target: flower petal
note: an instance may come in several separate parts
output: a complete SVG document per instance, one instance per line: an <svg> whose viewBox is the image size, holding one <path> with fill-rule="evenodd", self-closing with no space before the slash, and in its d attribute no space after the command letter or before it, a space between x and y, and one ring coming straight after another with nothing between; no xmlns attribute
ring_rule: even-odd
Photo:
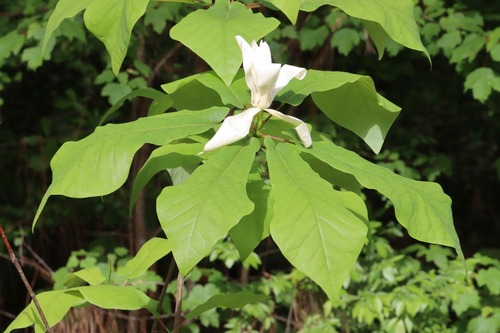
<svg viewBox="0 0 500 333"><path fill-rule="evenodd" d="M304 78L308 71L304 68L284 64L279 73L279 76L277 80L273 90L270 92L269 97L272 101L277 93L284 87L294 78L301 80Z"/></svg>
<svg viewBox="0 0 500 333"><path fill-rule="evenodd" d="M237 141L245 137L248 133L254 116L262 110L258 108L250 108L239 114L225 118L220 128L212 138L204 147L204 151L208 151L213 150L232 143Z"/></svg>
<svg viewBox="0 0 500 333"><path fill-rule="evenodd" d="M270 96L274 88L279 77L281 65L270 63L253 63L250 72L253 86L249 86L251 93L251 104L255 107L263 108L268 108L272 103L274 96Z"/></svg>
<svg viewBox="0 0 500 333"><path fill-rule="evenodd" d="M286 115L278 111L271 109L266 109L264 110L273 116L278 118L295 126L296 131L303 144L306 148L312 146L312 141L311 137L310 132L306 124L301 120L297 118L292 116Z"/></svg>

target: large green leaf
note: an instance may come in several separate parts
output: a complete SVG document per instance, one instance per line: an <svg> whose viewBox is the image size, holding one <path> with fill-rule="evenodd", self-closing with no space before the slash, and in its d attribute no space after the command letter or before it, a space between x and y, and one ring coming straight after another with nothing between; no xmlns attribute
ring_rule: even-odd
<svg viewBox="0 0 500 333"><path fill-rule="evenodd" d="M243 4L239 2L231 2L227 0L218 0L209 10L198 10L188 15L170 30L170 36L174 39L180 41L208 63L228 86L240 67L242 60L241 52L234 36L240 35L248 41L257 40L265 36L279 25L279 21L273 18L266 18L260 13L255 14Z"/></svg>
<svg viewBox="0 0 500 333"><path fill-rule="evenodd" d="M238 292L231 294L222 294L216 295L212 297L204 303L197 307L186 316L187 319L192 319L197 317L204 312L217 307L221 307L235 309L240 308L247 304L261 302L265 301L269 297L265 295L260 295L248 292Z"/></svg>
<svg viewBox="0 0 500 333"><path fill-rule="evenodd" d="M53 326L63 319L63 318L72 306L82 304L85 302L81 294L77 292L69 292L65 290L56 290L54 291L44 292L37 295L37 300L43 310L49 326ZM45 329L39 314L32 301L16 318L7 328L4 333L9 333L13 330L27 327L34 325L37 332L44 332Z"/></svg>
<svg viewBox="0 0 500 333"><path fill-rule="evenodd" d="M440 185L436 183L411 180L398 175L388 169L369 162L352 152L336 145L327 139L314 140L312 148L303 150L306 154L311 154L339 171L353 175L362 186L371 189L375 189L392 201L398 222L405 227L413 238L421 241L455 247L460 257L464 259L458 237L453 225L451 206L451 200L443 191ZM301 149L301 145L296 145Z"/></svg>
<svg viewBox="0 0 500 333"><path fill-rule="evenodd" d="M131 36L131 32L135 24L144 13L150 0L107 0L105 1L93 1L87 8L84 14L84 20L87 27L105 46L111 58L111 66L114 74L117 75L127 52Z"/></svg>
<svg viewBox="0 0 500 333"><path fill-rule="evenodd" d="M301 0L270 0L271 3L281 10L294 25L296 23L299 10L301 2Z"/></svg>
<svg viewBox="0 0 500 333"><path fill-rule="evenodd" d="M306 96L311 95L316 105L331 119L340 125L352 131L365 141L375 153L379 153L387 133L401 109L377 93L371 77L342 72L334 72L309 70L304 80L294 80L284 88L276 99L285 103L296 105L300 104Z"/></svg>
<svg viewBox="0 0 500 333"><path fill-rule="evenodd" d="M171 250L170 244L168 240L163 238L154 237L152 238L142 245L139 251L134 258L128 261L124 268L124 271L127 275L127 279L132 279L140 276L145 273L150 266L160 259L167 255Z"/></svg>
<svg viewBox="0 0 500 333"><path fill-rule="evenodd" d="M243 146L226 146L208 159L205 164L197 168L189 178L182 184L165 188L157 199L157 212L161 225L172 245L172 251L178 265L181 274L185 275L204 257L208 254L215 244L227 234L230 229L240 221L242 217L252 212L254 206L247 196L246 187L249 172L256 153L260 146L257 140L253 139Z"/></svg>
<svg viewBox="0 0 500 333"><path fill-rule="evenodd" d="M134 154L145 143L163 145L175 140L194 134L201 133L216 125L228 112L228 108L218 107L201 111L182 111L143 118L128 123L118 124L108 124L98 128L91 134L82 140L74 142L66 142L57 152L51 162L53 177L52 183L45 194L39 207L33 223L34 226L49 196L54 195L62 195L75 198L91 197L109 194L119 188L126 180Z"/></svg>
<svg viewBox="0 0 500 333"><path fill-rule="evenodd" d="M198 143L188 144L179 144L165 145L153 151L148 159L137 174L133 184L129 208L129 213L131 213L133 207L141 191L154 176L161 171L174 168L193 165L201 162L202 158L196 154L203 152L203 144Z"/></svg>
<svg viewBox="0 0 500 333"><path fill-rule="evenodd" d="M271 235L285 257L298 269L315 281L326 293L330 299L338 298L341 287L357 259L366 239L367 231L367 212L364 203L359 196L350 192L342 192L333 189L331 184L319 177L299 155L291 144L279 144L276 148L272 140L267 138L265 142L272 188L271 195L274 202L274 212L270 227Z"/></svg>
<svg viewBox="0 0 500 333"><path fill-rule="evenodd" d="M44 54L49 40L55 31L59 26L64 19L68 18L73 17L88 7L95 0L59 0L57 3L55 8L49 19L46 27L45 32L44 38L42 44L42 54Z"/></svg>
<svg viewBox="0 0 500 333"><path fill-rule="evenodd" d="M368 24L366 26L370 34L374 34L374 41L380 54L385 48L387 40L381 37L386 33L392 40L406 47L425 53L430 60L429 54L421 41L417 25L413 14L414 6L412 0L373 0L369 1L359 0L352 0L348 1L340 0L302 0L301 10L312 11L323 5L329 5L337 7L344 11L348 15L368 21L375 22L376 24Z"/></svg>

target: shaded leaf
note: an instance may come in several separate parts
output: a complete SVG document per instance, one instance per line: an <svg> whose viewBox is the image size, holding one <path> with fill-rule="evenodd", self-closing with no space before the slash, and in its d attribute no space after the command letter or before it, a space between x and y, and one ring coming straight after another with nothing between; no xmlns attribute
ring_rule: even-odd
<svg viewBox="0 0 500 333"><path fill-rule="evenodd" d="M269 225L272 214L271 215L272 206L269 202L269 198L270 186L265 183L263 179L252 181L247 184L247 190L248 196L255 206L254 212L242 218L240 222L229 231L229 234L240 255L241 260L244 261L259 244L260 242L270 234Z"/></svg>
<svg viewBox="0 0 500 333"><path fill-rule="evenodd" d="M379 153L387 133L401 109L377 93L371 77L342 72L333 72L309 70L303 80L294 80L284 88L276 99L282 102L294 105L300 104L306 96L311 95L316 105L331 119L340 125L352 131L365 141L375 153Z"/></svg>
<svg viewBox="0 0 500 333"><path fill-rule="evenodd" d="M203 150L203 144L196 143L194 144L181 144L165 145L154 150L148 159L137 174L133 184L129 208L130 215L134 205L140 193L154 175L164 170L175 168L185 165L191 165L196 164L202 161L202 158L197 155L199 153Z"/></svg>
<svg viewBox="0 0 500 333"><path fill-rule="evenodd" d="M102 283L107 278L103 275L98 267L89 267L91 268L86 268L69 274L65 279L63 283L66 288L71 288L83 285L84 283L88 283L90 285L96 285Z"/></svg>
<svg viewBox="0 0 500 333"><path fill-rule="evenodd" d="M217 307L221 307L235 309L240 308L247 304L261 302L267 299L269 297L264 295L260 295L248 292L237 292L239 293L227 294L222 294L213 296L209 300L202 304L197 307L189 313L187 314L186 319L192 319L197 317L204 312Z"/></svg>
<svg viewBox="0 0 500 333"><path fill-rule="evenodd" d="M252 139L246 146L225 146L207 160L205 164L196 169L194 173L183 183L179 185L165 188L157 199L157 212L161 225L172 245L172 251L182 275L186 275L201 259L207 255L215 244L226 235L229 230L240 221L242 217L252 212L254 207L253 203L248 199L246 192L246 184L249 172L256 152L260 147L259 141Z"/></svg>

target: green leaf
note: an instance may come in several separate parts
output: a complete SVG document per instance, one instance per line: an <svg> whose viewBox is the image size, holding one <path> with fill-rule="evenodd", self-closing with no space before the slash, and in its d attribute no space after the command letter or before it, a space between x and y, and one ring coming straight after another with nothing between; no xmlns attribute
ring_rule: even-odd
<svg viewBox="0 0 500 333"><path fill-rule="evenodd" d="M179 185L165 188L157 199L157 212L161 225L172 245L172 251L181 274L186 275L201 259L207 255L215 244L226 235L229 230L240 221L242 217L252 212L254 207L253 203L248 199L246 192L246 185L250 169L256 153L260 146L257 140L251 140L246 146L226 146L208 159L205 164L196 169L191 176L183 183Z"/></svg>
<svg viewBox="0 0 500 333"><path fill-rule="evenodd" d="M109 194L119 188L126 180L134 154L145 143L163 145L175 140L194 134L201 133L215 126L228 112L228 108L215 107L202 111L181 111L143 118L128 123L118 124L108 124L98 128L91 134L82 140L74 142L66 142L57 152L51 162L53 177L52 183L45 194L39 207L33 223L34 226L49 196L54 195L63 195L68 197L79 198L98 196Z"/></svg>
<svg viewBox="0 0 500 333"><path fill-rule="evenodd" d="M479 286L486 286L492 295L500 295L500 269L494 267L490 267L490 268L479 271L476 278L477 282Z"/></svg>
<svg viewBox="0 0 500 333"><path fill-rule="evenodd" d="M126 273L128 279L133 279L142 275L147 271L150 266L160 259L167 255L171 251L170 242L166 239L154 237L149 240L143 244L136 256L127 262L124 268L124 272Z"/></svg>
<svg viewBox="0 0 500 333"><path fill-rule="evenodd" d="M55 30L57 29L64 19L73 17L91 5L94 1L95 0L59 0L57 3L55 8L48 21L45 31L44 38L42 44L42 54L44 54L47 47L47 43L52 36ZM95 1L96 2L102 2L100 1Z"/></svg>
<svg viewBox="0 0 500 333"><path fill-rule="evenodd" d="M62 290L56 290L54 291L44 292L37 295L37 299L50 326L53 326L62 320L71 307L85 303L82 295L77 292L66 291ZM4 333L9 333L13 330L28 327L32 325L36 325L36 331L44 332L45 330L44 326L37 310L32 301L14 320L7 328Z"/></svg>
<svg viewBox="0 0 500 333"><path fill-rule="evenodd" d="M300 104L306 96L311 94L314 102L331 120L352 131L366 142L376 154L380 151L388 131L401 109L377 93L373 82L370 77L341 72L334 72L309 70L304 80L292 80L280 93L276 99L282 102L294 105Z"/></svg>
<svg viewBox="0 0 500 333"><path fill-rule="evenodd" d="M266 18L260 13L255 14L242 3L225 0L218 0L209 10L198 10L188 15L170 30L170 36L184 44L209 64L228 86L230 84L241 65L242 59L241 52L234 36L240 35L249 42L260 39L272 31L279 25L279 21L273 18Z"/></svg>
<svg viewBox="0 0 500 333"><path fill-rule="evenodd" d="M0 64L2 64L5 59L12 55L18 54L24 44L25 38L24 34L20 34L16 31L12 31L5 35L0 38Z"/></svg>
<svg viewBox="0 0 500 333"><path fill-rule="evenodd" d="M254 303L262 302L268 298L268 296L255 294L248 292L238 292L231 294L222 294L213 296L209 300L195 308L194 310L187 314L186 319L192 319L197 317L204 312L214 308L221 307L229 308L234 309L240 308L247 304Z"/></svg>
<svg viewBox="0 0 500 333"><path fill-rule="evenodd" d="M144 308L155 314L157 302L151 299L141 291L131 286L122 286L124 287L109 285L96 285L94 286L87 286L75 288L81 293L85 300L92 304L104 309L136 310Z"/></svg>
<svg viewBox="0 0 500 333"><path fill-rule="evenodd" d="M152 99L153 101L149 109L148 114L150 113L159 114L157 108L161 108L164 112L172 103L170 97L159 91L155 89L151 88L142 88L133 91L124 96L119 100L109 109L106 112L101 118L99 125L101 125L113 114L122 106L124 102L138 96L146 98ZM162 99L165 97L169 98L166 100Z"/></svg>
<svg viewBox="0 0 500 333"><path fill-rule="evenodd" d="M360 184L369 189L375 189L392 201L398 222L405 227L413 238L421 241L455 247L460 258L464 260L458 237L454 228L451 207L451 200L443 191L439 183L416 181L399 176L388 169L369 162L352 152L334 144L325 138L323 141L314 141L311 149L304 149L299 145L297 146L306 153L311 154L341 172L352 174Z"/></svg>
<svg viewBox="0 0 500 333"><path fill-rule="evenodd" d="M500 92L500 78L491 68L485 67L481 67L476 69L467 75L464 85L464 91L472 90L473 97L477 100L483 103L487 100L493 91Z"/></svg>
<svg viewBox="0 0 500 333"><path fill-rule="evenodd" d="M291 22L295 25L297 20L298 15L301 2L301 0L270 0L270 2L284 13Z"/></svg>
<svg viewBox="0 0 500 333"><path fill-rule="evenodd" d="M278 144L277 148L271 140L267 138L265 142L272 189L271 194L274 201L274 214L270 225L272 237L285 257L299 270L308 276L320 286L332 300L338 298L342 284L347 278L357 259L366 239L367 231L367 212L364 203L359 196L350 192L342 192L333 189L330 183L320 178L298 154L290 144Z"/></svg>
<svg viewBox="0 0 500 333"><path fill-rule="evenodd" d="M230 86L226 85L213 71L209 71L190 76L179 80L162 85L162 89L169 94L174 94L176 100L175 93L192 82L197 81L206 87L216 92L220 97L224 105L230 104L238 108L243 108L244 104L250 101L250 97L248 93L243 71L239 71ZM191 99L193 98L191 93Z"/></svg>
<svg viewBox="0 0 500 333"><path fill-rule="evenodd" d="M376 22L392 40L408 48L423 52L430 60L429 54L421 41L417 25L413 14L414 6L412 0L374 0L370 1L358 0L352 0L348 1L340 0L302 0L301 10L308 11L313 11L322 5L329 5L337 7L349 15L367 21ZM380 38L381 34L376 25L368 25L367 28L370 34L375 31L376 34L374 40L379 51L379 55L383 54L386 44L386 38Z"/></svg>
<svg viewBox="0 0 500 333"><path fill-rule="evenodd" d="M487 40L486 40L485 36L477 34L471 34L466 36L462 43L456 48L453 50L451 58L449 63L458 63L466 59L471 62L475 59L478 53L482 50L485 45Z"/></svg>
<svg viewBox="0 0 500 333"><path fill-rule="evenodd" d="M260 180L252 181L247 184L247 192L250 199L255 205L254 211L250 214L242 218L243 219L228 232L240 255L241 260L244 261L259 244L260 242L270 234L269 226L271 214L272 206L269 201L270 186L265 183L261 178Z"/></svg>
<svg viewBox="0 0 500 333"><path fill-rule="evenodd" d="M84 21L87 27L105 46L111 58L111 66L114 74L117 76L122 63L126 55L131 36L131 32L135 24L144 13L150 0L108 0L106 1L93 1L87 8L84 14Z"/></svg>
<svg viewBox="0 0 500 333"><path fill-rule="evenodd" d="M102 274L98 267L93 267L87 268L69 274L65 279L63 283L66 288L71 288L83 285L84 283L88 283L90 285L96 285L102 283L106 278Z"/></svg>
<svg viewBox="0 0 500 333"><path fill-rule="evenodd" d="M139 172L134 180L129 207L129 213L131 214L134 205L140 193L154 175L161 171L176 168L185 165L192 165L200 163L203 159L196 154L202 152L204 145L197 143L193 144L181 144L165 145L154 150Z"/></svg>
<svg viewBox="0 0 500 333"><path fill-rule="evenodd" d="M350 53L353 48L358 45L361 41L360 33L357 30L349 28L344 28L342 29L336 30L331 41L331 46L337 48L339 53L346 56Z"/></svg>

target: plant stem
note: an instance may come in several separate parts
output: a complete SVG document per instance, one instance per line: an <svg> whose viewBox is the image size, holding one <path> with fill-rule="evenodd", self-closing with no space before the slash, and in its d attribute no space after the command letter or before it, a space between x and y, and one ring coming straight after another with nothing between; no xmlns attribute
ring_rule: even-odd
<svg viewBox="0 0 500 333"><path fill-rule="evenodd" d="M157 312L160 314L162 309L162 305L165 297L167 288L170 281L172 277L175 266L175 260L172 258L164 283L158 302ZM158 329L159 318L155 318L152 328L151 333L155 333L159 332Z"/></svg>
<svg viewBox="0 0 500 333"><path fill-rule="evenodd" d="M180 332L181 322L181 318L182 296L182 291L184 283L184 277L179 273L178 272L177 283L178 281L177 288L176 296L175 313L173 331L178 333Z"/></svg>
<svg viewBox="0 0 500 333"><path fill-rule="evenodd" d="M7 238L1 225L0 226L0 232L7 249L12 262L16 268L24 284L27 289L34 304L36 308L45 327L47 333L51 333L52 331L45 316L41 307L37 300L36 296L20 266L18 261L13 251Z"/></svg>

